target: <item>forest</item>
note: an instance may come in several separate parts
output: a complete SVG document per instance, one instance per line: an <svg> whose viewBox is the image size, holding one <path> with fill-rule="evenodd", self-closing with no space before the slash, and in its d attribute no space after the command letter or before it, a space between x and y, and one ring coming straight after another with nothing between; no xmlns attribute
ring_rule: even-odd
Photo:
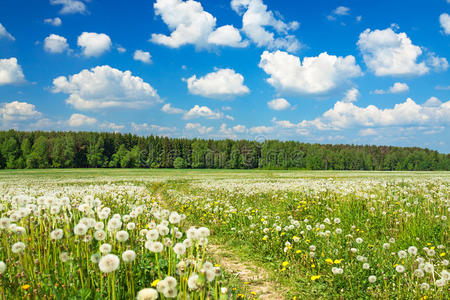
<svg viewBox="0 0 450 300"><path fill-rule="evenodd" d="M363 145L346 145L314 144L291 141L268 140L260 142L248 140L225 140L174 138L155 136L139 136L130 134L99 132L66 132L22 131L0 131L0 169L66 168L178 168L247 169L295 169L318 170L450 170L450 155L423 148Z"/></svg>

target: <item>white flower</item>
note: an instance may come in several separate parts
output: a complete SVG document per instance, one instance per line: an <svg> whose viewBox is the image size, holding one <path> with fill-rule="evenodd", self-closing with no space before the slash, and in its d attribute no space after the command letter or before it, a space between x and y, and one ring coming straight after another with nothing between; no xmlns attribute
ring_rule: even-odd
<svg viewBox="0 0 450 300"><path fill-rule="evenodd" d="M368 280L370 283L374 283L376 280L377 279L375 275L372 275L368 277Z"/></svg>
<svg viewBox="0 0 450 300"><path fill-rule="evenodd" d="M98 265L100 270L105 273L109 273L114 271L117 270L120 264L120 260L116 255L112 254L107 254L101 258Z"/></svg>
<svg viewBox="0 0 450 300"><path fill-rule="evenodd" d="M416 269L414 272L414 274L415 276L420 278L424 276L424 273L422 269Z"/></svg>
<svg viewBox="0 0 450 300"><path fill-rule="evenodd" d="M397 253L400 259L403 259L407 257L407 252L403 250L401 250Z"/></svg>
<svg viewBox="0 0 450 300"><path fill-rule="evenodd" d="M357 238L356 241L356 243L361 244L363 241L363 239L361 238Z"/></svg>
<svg viewBox="0 0 450 300"><path fill-rule="evenodd" d="M128 240L129 236L128 232L121 230L123 231L118 231L116 234L116 238L119 242L123 242L127 240Z"/></svg>
<svg viewBox="0 0 450 300"><path fill-rule="evenodd" d="M12 245L12 252L18 254L16 253L20 253L24 251L26 246L25 245L25 244L21 242L18 242Z"/></svg>
<svg viewBox="0 0 450 300"><path fill-rule="evenodd" d="M186 248L184 244L182 243L178 243L173 247L173 251L178 255L184 255L186 251Z"/></svg>
<svg viewBox="0 0 450 300"><path fill-rule="evenodd" d="M199 287L198 281L199 277L196 273L192 273L194 274L191 274L188 280L188 286L190 290L197 290Z"/></svg>
<svg viewBox="0 0 450 300"><path fill-rule="evenodd" d="M412 246L411 245L408 249L408 253L412 256L416 256L418 252L418 249L416 247Z"/></svg>
<svg viewBox="0 0 450 300"><path fill-rule="evenodd" d="M435 281L435 285L438 287L442 287L445 286L446 282L445 280L441 279Z"/></svg>
<svg viewBox="0 0 450 300"><path fill-rule="evenodd" d="M395 268L398 273L403 273L405 270L404 266L400 265L397 265L396 268Z"/></svg>
<svg viewBox="0 0 450 300"><path fill-rule="evenodd" d="M433 273L434 271L434 265L430 263L425 263L424 268L423 268L425 272L429 273Z"/></svg>
<svg viewBox="0 0 450 300"><path fill-rule="evenodd" d="M63 230L61 229L57 229L53 231L52 231L50 235L52 240L58 240L62 238L63 236Z"/></svg>
<svg viewBox="0 0 450 300"><path fill-rule="evenodd" d="M157 253L159 253L163 251L164 247L162 243L160 242L151 242L151 244L150 244L148 249L152 252Z"/></svg>
<svg viewBox="0 0 450 300"><path fill-rule="evenodd" d="M151 229L153 230L149 230L146 234L146 238L149 240L153 240L151 241L157 240L159 236L159 232L155 229Z"/></svg>
<svg viewBox="0 0 450 300"><path fill-rule="evenodd" d="M420 286L420 288L425 290L429 290L430 287L428 283L422 283Z"/></svg>
<svg viewBox="0 0 450 300"><path fill-rule="evenodd" d="M169 216L169 222L172 224L178 224L181 220L181 219L180 215L176 212L172 212Z"/></svg>
<svg viewBox="0 0 450 300"><path fill-rule="evenodd" d="M388 243L384 243L383 245L383 249L389 249L390 248L390 244Z"/></svg>
<svg viewBox="0 0 450 300"><path fill-rule="evenodd" d="M131 222L127 224L127 229L130 230L130 231L135 229L136 225L135 223Z"/></svg>
<svg viewBox="0 0 450 300"><path fill-rule="evenodd" d="M136 255L135 251L131 250L127 250L122 253L122 260L126 263L128 263L134 261L136 257Z"/></svg>
<svg viewBox="0 0 450 300"><path fill-rule="evenodd" d="M6 270L6 264L2 261L0 261L0 274L3 274Z"/></svg>
<svg viewBox="0 0 450 300"><path fill-rule="evenodd" d="M88 229L88 228L85 224L81 223L77 224L74 228L74 234L80 236L86 234L86 233Z"/></svg>
<svg viewBox="0 0 450 300"><path fill-rule="evenodd" d="M158 291L152 288L145 288L138 292L137 297L136 295L136 300L154 300L158 299Z"/></svg>
<svg viewBox="0 0 450 300"><path fill-rule="evenodd" d="M106 237L106 232L102 230L99 230L94 233L94 238L99 241L103 241Z"/></svg>
<svg viewBox="0 0 450 300"><path fill-rule="evenodd" d="M210 234L210 230L208 228L204 227L200 227L198 230L198 232L201 238L207 238Z"/></svg>
<svg viewBox="0 0 450 300"><path fill-rule="evenodd" d="M66 252L61 252L59 257L62 262L67 262L70 258L69 254Z"/></svg>
<svg viewBox="0 0 450 300"><path fill-rule="evenodd" d="M364 263L362 267L364 267L362 268L366 270L370 269L370 264L368 263Z"/></svg>
<svg viewBox="0 0 450 300"><path fill-rule="evenodd" d="M103 254L109 254L107 253L111 252L112 246L110 244L106 243L104 245L103 243L100 247L100 252Z"/></svg>
<svg viewBox="0 0 450 300"><path fill-rule="evenodd" d="M441 273L441 278L445 280L445 281L449 281L450 279L450 272L446 271L448 270L443 270Z"/></svg>

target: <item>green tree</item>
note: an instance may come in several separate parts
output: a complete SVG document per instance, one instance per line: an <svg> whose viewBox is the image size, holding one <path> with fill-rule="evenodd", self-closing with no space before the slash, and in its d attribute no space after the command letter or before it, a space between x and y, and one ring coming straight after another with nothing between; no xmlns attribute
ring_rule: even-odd
<svg viewBox="0 0 450 300"><path fill-rule="evenodd" d="M173 166L174 164L174 168L179 169L183 169L187 168L187 164L185 160L181 157L177 157L174 161Z"/></svg>
<svg viewBox="0 0 450 300"><path fill-rule="evenodd" d="M32 147L32 151L28 157L27 160L27 168L47 168L49 165L49 156L48 149L47 138L43 136L39 136L36 140Z"/></svg>

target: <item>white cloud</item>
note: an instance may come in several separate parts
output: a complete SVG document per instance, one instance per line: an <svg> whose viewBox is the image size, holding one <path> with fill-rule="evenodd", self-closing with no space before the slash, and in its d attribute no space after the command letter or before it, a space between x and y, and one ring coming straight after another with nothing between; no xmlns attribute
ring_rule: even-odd
<svg viewBox="0 0 450 300"><path fill-rule="evenodd" d="M169 114L182 114L186 113L186 111L182 109L174 107L172 107L170 103L166 103L161 109L161 111L162 111Z"/></svg>
<svg viewBox="0 0 450 300"><path fill-rule="evenodd" d="M390 93L394 94L397 93L401 93L409 91L409 87L406 83L396 82L387 90L378 89L373 92L376 94L385 94Z"/></svg>
<svg viewBox="0 0 450 300"><path fill-rule="evenodd" d="M221 126L219 131L225 135L226 135L227 138L237 138L237 133L240 134L246 133L248 131L246 127L246 126L239 124L234 126L230 128L229 129L225 123L224 122Z"/></svg>
<svg viewBox="0 0 450 300"><path fill-rule="evenodd" d="M190 119L201 118L201 117L209 119L219 119L223 117L223 113L219 112L215 112L206 106L202 106L196 105L183 115L183 119L189 120Z"/></svg>
<svg viewBox="0 0 450 300"><path fill-rule="evenodd" d="M274 129L273 127L263 126L255 126L257 127L252 127L250 128L250 132L253 134L265 134L270 133L274 131Z"/></svg>
<svg viewBox="0 0 450 300"><path fill-rule="evenodd" d="M344 57L329 55L325 52L320 54L316 57L304 57L303 62L300 61L299 57L280 51L273 52L263 51L259 65L270 77L266 80L269 84L282 91L287 91L305 94L323 94L337 87L338 85L346 83L350 78L363 75L360 68L356 63L355 58L351 55Z"/></svg>
<svg viewBox="0 0 450 300"><path fill-rule="evenodd" d="M244 78L241 74L237 73L232 69L219 69L216 71L210 73L203 77L197 78L195 75L187 79L187 83L188 89L191 94L198 95L209 98L230 98L235 96L247 94L250 92L247 86L244 85Z"/></svg>
<svg viewBox="0 0 450 300"><path fill-rule="evenodd" d="M370 105L365 108L356 106L351 103L337 102L333 108L324 113L320 121L325 124L327 124L332 128L340 129L345 128L349 128L353 126L361 126L368 127L379 126L383 127L388 126L419 125L430 125L442 123L449 123L448 115L450 115L450 101L432 106L416 104L412 99L408 98L405 102L397 104L391 109L380 109L373 105Z"/></svg>
<svg viewBox="0 0 450 300"><path fill-rule="evenodd" d="M122 53L126 52L126 49L120 45L117 45L117 48L116 48L119 53Z"/></svg>
<svg viewBox="0 0 450 300"><path fill-rule="evenodd" d="M92 57L97 57L103 54L104 52L109 51L112 44L111 40L109 36L103 33L98 34L93 32L83 32L78 38L77 43L82 49L83 56Z"/></svg>
<svg viewBox="0 0 450 300"><path fill-rule="evenodd" d="M132 122L131 125L133 129L133 130L138 131L149 132L168 133L172 133L176 131L176 127L168 127L145 123L139 124Z"/></svg>
<svg viewBox="0 0 450 300"><path fill-rule="evenodd" d="M400 93L409 91L409 87L406 83L396 82L395 82L393 86L389 88L390 93Z"/></svg>
<svg viewBox="0 0 450 300"><path fill-rule="evenodd" d="M423 106L426 107L439 107L443 104L442 103L438 98L434 97L430 97L424 104Z"/></svg>
<svg viewBox="0 0 450 300"><path fill-rule="evenodd" d="M427 54L429 55L428 56L427 63L429 67L436 71L445 71L448 69L449 65L449 64L446 58L438 57L435 53L431 52Z"/></svg>
<svg viewBox="0 0 450 300"><path fill-rule="evenodd" d="M216 18L209 13L203 10L201 3L193 0L186 1L180 0L157 0L154 4L155 14L161 17L163 21L168 27L171 32L169 36L162 34L152 34L151 40L152 42L174 48L189 44L194 45L199 48L204 48L210 45L218 45L236 47L241 47L245 46L245 42L243 42L239 32L231 25L222 26L215 30L216 24Z"/></svg>
<svg viewBox="0 0 450 300"><path fill-rule="evenodd" d="M53 80L53 92L58 93L62 92L70 95L66 101L77 109L81 110L100 109L114 107L141 108L161 101L155 89L154 89L140 77L132 75L131 71L122 71L106 65L102 66L98 66L89 70L85 69L78 73L67 77L63 76L58 77Z"/></svg>
<svg viewBox="0 0 450 300"><path fill-rule="evenodd" d="M99 128L103 130L111 130L115 132L117 132L125 128L125 126L124 125L116 124L113 122L112 122L105 121L100 124Z"/></svg>
<svg viewBox="0 0 450 300"><path fill-rule="evenodd" d="M44 43L44 50L50 53L61 53L69 49L69 46L67 42L67 39L61 36L54 34L50 34L49 36L45 38Z"/></svg>
<svg viewBox="0 0 450 300"><path fill-rule="evenodd" d="M91 126L97 123L97 119L81 114L75 113L76 114L72 114L70 118L67 122L70 127L71 127Z"/></svg>
<svg viewBox="0 0 450 300"><path fill-rule="evenodd" d="M62 25L62 20L58 17L54 17L56 18L50 18L44 19L44 23L46 23L57 27Z"/></svg>
<svg viewBox="0 0 450 300"><path fill-rule="evenodd" d="M287 109L291 107L291 105L286 99L282 98L276 98L278 99L274 99L268 102L267 103L268 107L273 110L277 110L278 111Z"/></svg>
<svg viewBox="0 0 450 300"><path fill-rule="evenodd" d="M185 125L185 129L195 131L202 135L209 133L213 131L213 127L209 127L203 126L199 123L188 123Z"/></svg>
<svg viewBox="0 0 450 300"><path fill-rule="evenodd" d="M0 59L0 86L3 85L23 82L25 79L21 66L18 63L16 57L11 57L13 58L5 59Z"/></svg>
<svg viewBox="0 0 450 300"><path fill-rule="evenodd" d="M137 50L134 52L133 59L136 60L140 61L144 63L148 63L148 64L152 62L151 60L151 56L149 52L146 52L141 50Z"/></svg>
<svg viewBox="0 0 450 300"><path fill-rule="evenodd" d="M21 121L36 118L41 116L41 113L35 109L35 105L24 102L15 101L3 104L0 108L0 114L3 121Z"/></svg>
<svg viewBox="0 0 450 300"><path fill-rule="evenodd" d="M288 23L286 23L279 19L275 18L273 11L267 10L267 6L260 0L232 0L231 3L232 9L242 16L242 31L259 47L266 47L270 49L284 49L290 52L294 52L298 50L301 45L295 36L289 34L289 31L298 29L299 23L295 21ZM274 29L279 37L275 37L275 33L267 30L268 26Z"/></svg>
<svg viewBox="0 0 450 300"><path fill-rule="evenodd" d="M372 128L368 128L366 129L362 129L359 131L359 135L361 136L365 136L378 135L378 132Z"/></svg>
<svg viewBox="0 0 450 300"><path fill-rule="evenodd" d="M348 89L342 101L345 102L356 102L360 94L359 90L355 88Z"/></svg>
<svg viewBox="0 0 450 300"><path fill-rule="evenodd" d="M419 46L413 45L411 41L405 33L396 33L390 28L383 30L373 30L367 29L360 34L357 44L363 55L363 58L368 68L378 76L393 75L421 75L427 73L429 69L424 62L417 63L418 57L423 53Z"/></svg>
<svg viewBox="0 0 450 300"><path fill-rule="evenodd" d="M230 25L226 25L218 28L208 36L208 43L217 45L221 46L242 47L248 47L248 41L243 41L238 29Z"/></svg>
<svg viewBox="0 0 450 300"><path fill-rule="evenodd" d="M3 37L14 41L15 39L6 29L0 22L0 39L3 38Z"/></svg>
<svg viewBox="0 0 450 300"><path fill-rule="evenodd" d="M348 15L349 15L350 9L350 8L344 6L341 6L337 7L337 8L333 10L333 14L341 16Z"/></svg>
<svg viewBox="0 0 450 300"><path fill-rule="evenodd" d="M87 11L86 8L85 4L81 1L75 0L50 0L50 4L53 5L62 5L60 12L62 14L86 13L85 12Z"/></svg>
<svg viewBox="0 0 450 300"><path fill-rule="evenodd" d="M439 18L440 24L444 31L446 35L450 35L450 15L446 13L442 13Z"/></svg>

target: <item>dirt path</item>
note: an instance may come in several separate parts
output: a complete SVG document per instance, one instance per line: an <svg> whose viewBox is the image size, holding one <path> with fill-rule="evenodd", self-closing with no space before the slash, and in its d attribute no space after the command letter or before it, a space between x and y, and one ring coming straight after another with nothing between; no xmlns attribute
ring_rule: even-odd
<svg viewBox="0 0 450 300"><path fill-rule="evenodd" d="M280 292L270 280L267 272L261 268L254 265L247 261L242 261L235 255L231 251L220 245L208 244L207 251L221 267L225 271L230 274L237 276L242 282L247 283L248 290L251 292L255 292L258 298L264 300L281 300L285 299Z"/></svg>
<svg viewBox="0 0 450 300"><path fill-rule="evenodd" d="M222 269L229 274L235 276L247 286L249 292L255 292L258 299L265 300L282 300L286 299L280 294L280 288L276 288L274 284L270 279L267 271L255 265L248 261L243 261L231 251L222 245L208 244L207 248L207 252ZM167 204L160 193L156 192L155 194L160 204Z"/></svg>

